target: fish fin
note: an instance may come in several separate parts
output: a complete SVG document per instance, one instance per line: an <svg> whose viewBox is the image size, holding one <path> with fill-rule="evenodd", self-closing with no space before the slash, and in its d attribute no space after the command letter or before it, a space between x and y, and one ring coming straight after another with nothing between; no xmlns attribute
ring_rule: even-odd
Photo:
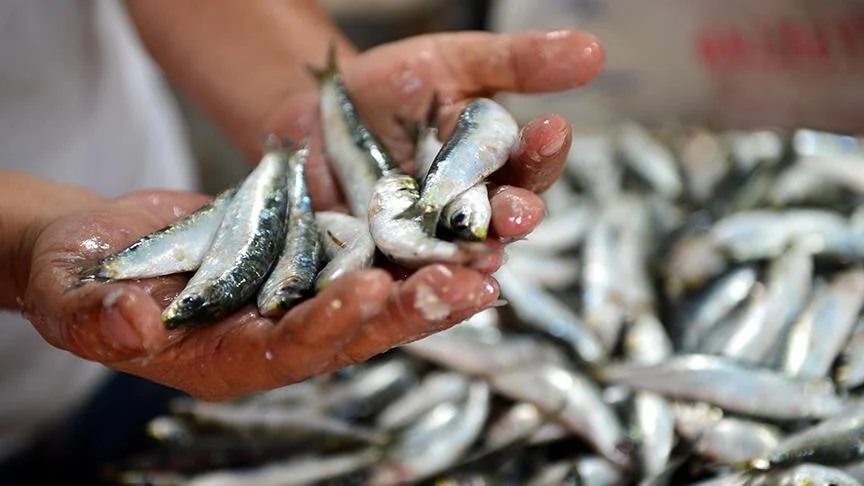
<svg viewBox="0 0 864 486"><path fill-rule="evenodd" d="M89 282L108 282L112 280L108 275L101 259L97 260L82 258L61 258L53 260L53 263L58 264L63 267L71 274L77 278L77 282L73 283L68 290L73 290Z"/></svg>
<svg viewBox="0 0 864 486"><path fill-rule="evenodd" d="M437 128L440 106L441 106L440 99L440 95L438 91L434 90L431 97L429 106L427 110L426 118L422 127L428 129L433 128Z"/></svg>
<svg viewBox="0 0 864 486"><path fill-rule="evenodd" d="M335 39L331 39L328 45L325 64L323 68L317 67L307 64L306 68L309 74L320 84L321 84L335 77L339 74L339 67L337 57L337 47Z"/></svg>
<svg viewBox="0 0 864 486"><path fill-rule="evenodd" d="M337 238L330 230L327 230L326 233L327 237L335 244L341 248L345 249L346 243Z"/></svg>

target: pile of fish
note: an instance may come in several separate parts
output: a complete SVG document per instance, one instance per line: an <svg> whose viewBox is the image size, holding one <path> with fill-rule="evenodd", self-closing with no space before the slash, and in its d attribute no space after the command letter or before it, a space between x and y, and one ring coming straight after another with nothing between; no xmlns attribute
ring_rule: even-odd
<svg viewBox="0 0 864 486"><path fill-rule="evenodd" d="M401 122L416 135L418 171L413 175L402 171L360 113L343 82L336 61L335 47L331 47L326 70L309 69L319 81L325 152L346 199L350 214L332 211L313 211L305 168L310 153L308 139L299 144L270 135L264 139L264 156L248 176L196 211L173 224L139 239L124 249L97 262L81 263L82 280L116 280L149 278L194 271L186 286L161 314L166 327L208 323L226 317L254 300L261 316L278 317L350 271L373 266L379 253L394 263L410 269L433 263L482 265L492 251L485 243L491 218L491 208L485 179L506 163L519 136L518 124L508 111L491 99L476 98L461 111L453 134L442 144L436 127L437 97L432 99L427 122Z"/></svg>
<svg viewBox="0 0 864 486"><path fill-rule="evenodd" d="M674 126L651 132L631 122L610 130L576 134L564 178L543 195L549 215L530 236L507 247L508 260L495 275L508 305L487 309L459 325L335 373L223 404L177 400L171 414L152 421L149 432L160 443L156 450L125 465L119 477L124 484L249 485L349 484L524 485L860 485L864 479L864 281L864 213L858 210L864 194L864 143L855 137L805 130L714 134L703 129Z"/></svg>

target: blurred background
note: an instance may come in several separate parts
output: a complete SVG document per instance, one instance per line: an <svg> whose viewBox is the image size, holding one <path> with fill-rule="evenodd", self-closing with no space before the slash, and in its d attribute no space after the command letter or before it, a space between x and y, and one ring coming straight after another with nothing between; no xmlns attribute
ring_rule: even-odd
<svg viewBox="0 0 864 486"><path fill-rule="evenodd" d="M361 50L383 43L408 36L429 32L474 29L484 29L489 0L322 0L322 4L329 8L341 26ZM190 103L179 94L175 93L187 124L188 133L198 162L203 191L212 194L222 189L248 172L249 168L221 132Z"/></svg>

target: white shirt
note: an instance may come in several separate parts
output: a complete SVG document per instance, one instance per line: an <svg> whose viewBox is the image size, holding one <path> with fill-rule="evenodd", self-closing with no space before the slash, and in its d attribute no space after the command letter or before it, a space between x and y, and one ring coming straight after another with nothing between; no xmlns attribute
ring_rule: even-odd
<svg viewBox="0 0 864 486"><path fill-rule="evenodd" d="M144 188L191 190L197 187L192 157L184 139L181 122L160 74L144 51L120 0L0 0L0 168L22 171L56 181L83 186L109 197ZM0 311L0 459L25 443L39 428L48 426L82 403L107 374L105 368L49 346L18 313Z"/></svg>

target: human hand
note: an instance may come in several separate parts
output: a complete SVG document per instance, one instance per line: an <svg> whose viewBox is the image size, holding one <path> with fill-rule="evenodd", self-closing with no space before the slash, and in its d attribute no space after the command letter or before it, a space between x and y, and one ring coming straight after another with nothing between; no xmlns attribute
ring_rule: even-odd
<svg viewBox="0 0 864 486"><path fill-rule="evenodd" d="M25 314L48 342L82 357L183 390L202 399L227 399L255 391L277 387L353 363L458 323L494 302L498 297L497 283L488 275L498 266L497 257L481 270L431 265L406 278L377 268L347 275L277 321L260 317L252 304L222 321L201 327L166 331L159 313L185 284L184 276L78 286L69 261L99 258L119 250L141 236L170 223L202 204L207 198L195 194L153 191L131 194L87 210L62 216L45 225L36 236L24 297ZM598 72L603 55L593 38L573 33L508 36L474 33L424 36L380 47L344 63L345 82L374 128L399 162L410 164L411 142L395 118L419 118L426 110L433 89L453 104L442 110L442 136L447 136L461 107L474 96L489 96L498 91L537 91L563 89L585 83ZM501 186L492 193L492 234L502 240L518 238L530 232L542 218L543 204L533 191L544 190L560 175L570 142L569 123L557 116L543 116L527 124L511 161L494 178ZM263 129L298 138L312 131L314 148L320 144L315 92L286 96ZM321 152L309 162L308 177L317 209L332 209L342 202ZM428 313L428 307L417 303L431 299L448 312Z"/></svg>

